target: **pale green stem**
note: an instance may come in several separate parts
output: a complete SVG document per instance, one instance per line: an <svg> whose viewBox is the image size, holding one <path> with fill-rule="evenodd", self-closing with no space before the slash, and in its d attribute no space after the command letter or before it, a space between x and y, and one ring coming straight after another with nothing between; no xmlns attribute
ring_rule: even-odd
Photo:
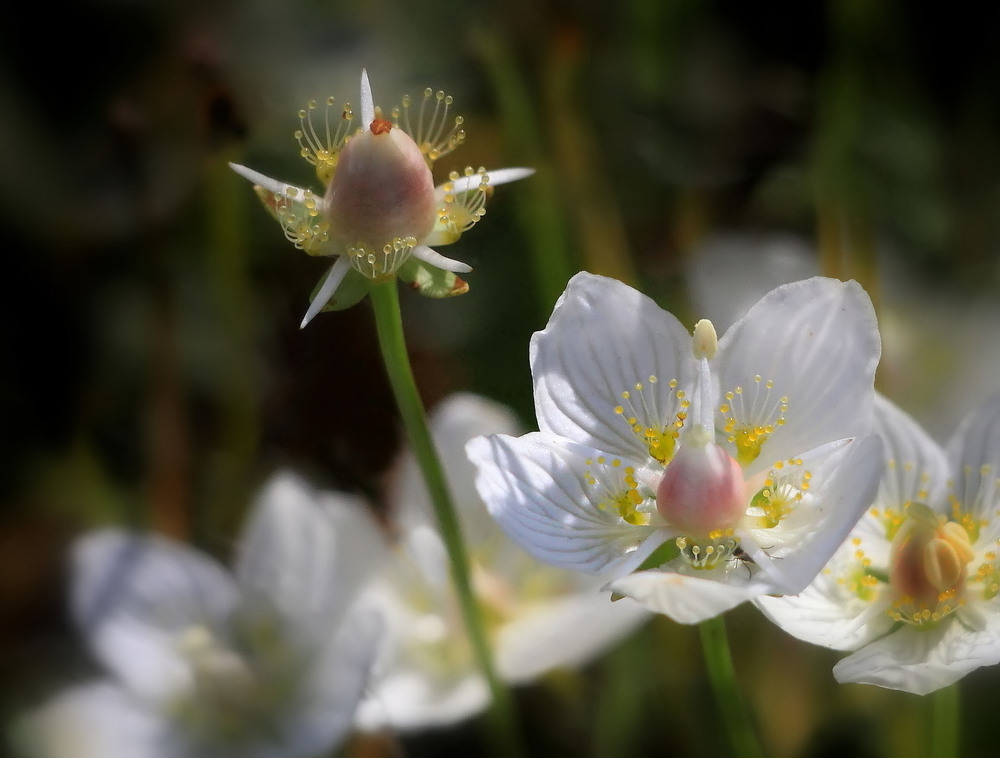
<svg viewBox="0 0 1000 758"><path fill-rule="evenodd" d="M431 437L424 408L415 383L405 343L397 286L395 280L372 286L370 297L374 310L381 352L390 382L414 455L424 477L450 561L453 584L476 658L489 684L493 699L490 715L493 731L492 746L499 755L515 756L520 754L519 733L510 693L496 673L480 610L471 586L470 571L459 522L439 457Z"/></svg>
<svg viewBox="0 0 1000 758"><path fill-rule="evenodd" d="M732 754L737 758L764 758L764 753L758 741L747 706L738 689L723 618L719 615L700 624L703 651L710 680L732 748Z"/></svg>
<svg viewBox="0 0 1000 758"><path fill-rule="evenodd" d="M957 683L934 692L932 697L931 748L930 755L934 758L955 758L959 757L960 729L960 701L958 684Z"/></svg>

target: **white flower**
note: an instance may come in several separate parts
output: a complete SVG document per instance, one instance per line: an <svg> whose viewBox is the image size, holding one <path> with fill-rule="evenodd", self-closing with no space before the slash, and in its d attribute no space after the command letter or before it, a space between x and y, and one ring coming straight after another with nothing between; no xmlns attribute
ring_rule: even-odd
<svg viewBox="0 0 1000 758"><path fill-rule="evenodd" d="M335 110L333 97L327 100L321 125L314 122L315 101L299 113L301 128L296 134L302 156L314 166L326 193L321 197L306 189L280 182L240 165L231 164L235 171L254 183L258 195L281 224L288 239L310 255L337 257L335 262L320 285L302 322L303 327L321 310L346 308L364 297L372 283L399 277L430 297L442 297L465 293L469 286L454 274L472 271L469 265L444 257L430 247L454 243L485 214L485 203L492 187L530 176L532 169L510 168L488 172L483 168L452 172L446 182L434 187L431 170L435 161L465 141L464 120L459 116L448 122L452 97L426 89L412 122L409 95L387 115L374 103L367 73L362 71L360 98L361 126L353 130L354 112L349 104Z"/></svg>
<svg viewBox="0 0 1000 758"><path fill-rule="evenodd" d="M463 451L470 438L489 432L512 432L519 428L509 410L472 394L457 394L435 408L430 425L454 496L470 557L474 592L481 605L500 678L511 684L528 683L553 668L579 666L648 619L648 612L630 600L615 604L597 592L600 580L539 564L499 530L474 490L474 472ZM376 666L376 675L359 712L359 724L366 729L389 727L402 731L451 724L481 711L489 703L489 689L472 652L449 577L448 561L421 475L411 454L402 459L389 502L402 536L396 557L376 587L377 602L389 620L385 647Z"/></svg>
<svg viewBox="0 0 1000 758"><path fill-rule="evenodd" d="M701 621L759 594L796 593L810 582L873 499L878 477L878 442L870 430L879 339L872 304L857 283L815 278L778 287L764 297L718 341L710 321L700 321L692 335L675 319L642 294L614 280L581 273L571 280L544 330L533 336L530 352L539 432L516 438L500 435L473 440L467 450L479 470L477 486L494 517L511 537L539 559L558 566L614 576L608 588L686 624Z"/></svg>
<svg viewBox="0 0 1000 758"><path fill-rule="evenodd" d="M52 758L83 756L176 757L305 758L330 751L352 728L354 715L382 630L382 621L369 609L356 609L351 602L380 553L378 539L361 507L329 509L297 478L285 474L269 482L240 541L233 575L203 553L169 540L108 529L85 536L74 546L72 611L95 655L111 673L111 679L69 691L27 719L27 730L40 754Z"/></svg>
<svg viewBox="0 0 1000 758"><path fill-rule="evenodd" d="M885 441L885 469L876 501L815 581L797 597L758 599L758 605L770 618L796 637L835 649L856 651L834 666L837 681L869 683L923 695L954 682L976 668L1000 662L1000 487L1000 396L967 418L944 451L908 416L882 397L876 404L876 428Z"/></svg>

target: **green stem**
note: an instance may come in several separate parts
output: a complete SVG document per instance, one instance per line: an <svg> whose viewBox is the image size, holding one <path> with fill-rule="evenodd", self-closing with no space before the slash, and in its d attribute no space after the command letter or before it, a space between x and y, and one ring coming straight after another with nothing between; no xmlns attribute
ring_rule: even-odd
<svg viewBox="0 0 1000 758"><path fill-rule="evenodd" d="M738 758L764 758L764 753L759 743L745 702L738 689L723 618L719 615L700 624L700 628L703 650L711 684L733 749L733 754Z"/></svg>
<svg viewBox="0 0 1000 758"><path fill-rule="evenodd" d="M959 754L960 730L960 701L958 684L954 684L934 692L932 696L931 747L930 755L936 758L956 758Z"/></svg>
<svg viewBox="0 0 1000 758"><path fill-rule="evenodd" d="M497 676L479 607L471 586L470 571L459 522L439 457L431 437L424 408L413 375L405 343L397 286L395 280L372 286L370 297L374 310L381 352L393 392L416 459L424 477L450 561L452 578L459 604L476 658L488 682L493 698L490 714L493 732L492 744L499 755L515 756L520 754L518 730L510 692Z"/></svg>

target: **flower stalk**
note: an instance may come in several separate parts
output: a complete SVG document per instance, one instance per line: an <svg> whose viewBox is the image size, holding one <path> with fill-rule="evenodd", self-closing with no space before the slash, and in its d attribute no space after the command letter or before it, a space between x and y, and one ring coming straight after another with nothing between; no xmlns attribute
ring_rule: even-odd
<svg viewBox="0 0 1000 758"><path fill-rule="evenodd" d="M706 665L711 683L733 751L735 758L764 758L764 753L759 743L745 702L737 685L723 617L719 615L702 622L699 626Z"/></svg>
<svg viewBox="0 0 1000 758"><path fill-rule="evenodd" d="M424 477L448 556L455 590L474 653L488 683L493 699L489 714L493 737L491 741L500 755L515 756L520 754L518 732L510 693L496 672L481 613L472 589L469 564L457 515L438 454L432 440L424 408L417 389L406 348L396 282L392 280L372 287L370 291L380 348L393 393L417 463Z"/></svg>
<svg viewBox="0 0 1000 758"><path fill-rule="evenodd" d="M936 758L957 758L960 754L959 748L960 738L960 706L959 687L958 682L936 691L932 695L931 748L930 754Z"/></svg>

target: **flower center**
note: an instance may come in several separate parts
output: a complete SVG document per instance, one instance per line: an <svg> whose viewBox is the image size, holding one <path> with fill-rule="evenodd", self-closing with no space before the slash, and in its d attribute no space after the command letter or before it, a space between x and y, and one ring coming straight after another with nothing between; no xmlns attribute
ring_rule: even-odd
<svg viewBox="0 0 1000 758"><path fill-rule="evenodd" d="M890 551L889 582L899 595L889 612L895 619L918 625L939 619L955 610L964 600L962 592L967 575L967 566L975 555L967 532L959 523L948 520L922 503L912 502L906 507L906 518L893 539Z"/></svg>
<svg viewBox="0 0 1000 758"><path fill-rule="evenodd" d="M376 116L369 129L354 136L342 149L325 197L325 214L330 224L329 237L347 250L356 269L376 281L391 277L408 258L413 247L433 229L437 216L437 212L432 175L422 152L406 132L395 128L376 111Z"/></svg>
<svg viewBox="0 0 1000 758"><path fill-rule="evenodd" d="M721 447L711 442L701 440L691 431L667 467L657 487L656 508L670 525L690 535L703 536L736 526L745 514L746 508L742 470L738 463Z"/></svg>

